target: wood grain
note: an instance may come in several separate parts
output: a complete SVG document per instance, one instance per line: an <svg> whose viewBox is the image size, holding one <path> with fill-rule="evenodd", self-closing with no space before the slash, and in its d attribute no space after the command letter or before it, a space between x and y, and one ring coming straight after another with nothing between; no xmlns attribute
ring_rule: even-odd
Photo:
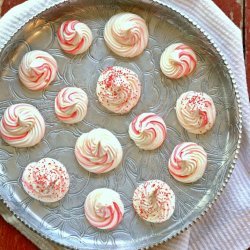
<svg viewBox="0 0 250 250"><path fill-rule="evenodd" d="M245 45L245 56L247 72L248 85L248 89L250 92L250 0L214 0L214 1L236 25L242 29L244 35L245 35L244 39ZM0 250L35 250L39 249L28 240L19 232L13 227L4 221L0 215ZM24 2L24 0L4 0L2 7L2 14L6 13L9 9L18 4Z"/></svg>
<svg viewBox="0 0 250 250"><path fill-rule="evenodd" d="M24 0L3 0L2 8L2 12L1 12L3 16L9 9L10 9L15 6L24 2L26 1Z"/></svg>
<svg viewBox="0 0 250 250"><path fill-rule="evenodd" d="M223 11L238 27L242 29L243 28L244 18L243 20L244 6L244 0L214 0L214 4L215 2Z"/></svg>
<svg viewBox="0 0 250 250"><path fill-rule="evenodd" d="M241 27L243 37L243 41L245 57L246 72L247 80L248 92L250 96L250 0L214 0L214 1L224 12L240 29Z"/></svg>
<svg viewBox="0 0 250 250"><path fill-rule="evenodd" d="M4 220L0 215L0 250L37 250L38 248L31 242L27 239L18 231L13 227L6 222Z"/></svg>

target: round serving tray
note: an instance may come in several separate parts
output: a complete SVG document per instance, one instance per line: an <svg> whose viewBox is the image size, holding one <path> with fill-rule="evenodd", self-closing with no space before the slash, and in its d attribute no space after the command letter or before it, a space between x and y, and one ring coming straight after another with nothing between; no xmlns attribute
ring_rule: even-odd
<svg viewBox="0 0 250 250"><path fill-rule="evenodd" d="M0 77L1 81L0 102L0 118L6 108L12 104L25 102L32 104L40 110L46 121L46 134L41 143L31 148L19 149L10 147L0 139L0 195L7 206L19 219L42 236L67 247L81 249L136 249L151 246L170 239L185 229L209 208L227 182L232 172L239 148L241 133L241 112L235 83L228 66L217 47L191 20L164 4L148 0L137 1L87 0L62 1L37 1L29 12L23 12L23 19L13 19L8 29L3 32L0 38ZM131 69L137 73L142 83L142 96L137 106L127 115L118 115L110 113L99 104L95 92L96 83L101 70L114 65L124 66ZM82 133L98 127L103 127L113 132L122 144L124 155L122 163L118 168L106 174L98 175L92 174L84 170L78 165L73 153L76 140ZM61 161L68 169L71 183L69 192L61 202L48 204L37 201L28 196L23 189L20 180L23 170L30 162L39 160L44 157L50 157ZM132 59L125 59L115 55L106 46L103 37L104 25L111 16L123 10L141 15L146 20L150 36L148 46L142 55ZM170 220L160 224L153 224L143 221L136 215L132 205L133 190L142 182L151 179L159 179L167 182L176 194L176 209ZM202 91L210 95L213 99L218 113L215 125L212 130L203 135L188 134L178 123L175 112L175 104L178 97L188 90ZM119 193L125 206L125 214L122 223L113 231L104 231L92 228L86 220L83 210L83 205L88 192L101 187L112 188ZM182 184L172 178L166 168L169 157L174 147L183 141L193 141L203 146L208 154L208 164L205 174L201 180L193 184ZM45 91L37 93L31 92L21 85L18 79L18 67L21 59L25 53L37 49L47 51L57 59L59 67L56 81ZM162 147L152 152L139 150L129 138L127 130L130 122L136 115L150 111L162 116L167 126L168 136ZM183 42L191 46L197 54L198 60L197 70L191 76L177 80L170 80L161 73L159 64L160 56L166 46L175 42ZM54 99L59 90L66 86L76 86L85 90L89 98L88 116L77 125L65 125L57 120L54 113ZM68 19L77 19L86 23L92 30L94 39L90 50L80 56L68 56L60 50L56 37L56 31L61 22Z"/></svg>

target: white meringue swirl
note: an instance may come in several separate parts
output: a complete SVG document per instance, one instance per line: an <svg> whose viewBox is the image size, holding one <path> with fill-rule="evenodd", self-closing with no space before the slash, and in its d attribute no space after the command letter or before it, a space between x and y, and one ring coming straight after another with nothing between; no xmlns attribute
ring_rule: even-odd
<svg viewBox="0 0 250 250"><path fill-rule="evenodd" d="M165 75L170 78L177 79L188 75L192 73L196 67L197 61L196 55L195 54L193 50L188 46L182 43L175 43L166 48L162 55L161 56L160 63L160 67L164 75Z"/></svg>
<svg viewBox="0 0 250 250"><path fill-rule="evenodd" d="M69 187L69 176L65 167L58 161L54 159L48 158L44 158L39 161L30 163L25 169L22 176L22 182L24 190L32 197L38 200L45 202L55 202L63 198L68 191Z"/></svg>
<svg viewBox="0 0 250 250"><path fill-rule="evenodd" d="M140 184L135 191L133 197L133 205L135 210L140 217L145 220L149 222L156 223L160 223L165 221L169 219L172 215L174 211L175 207L175 195L170 187L164 182L160 180L150 180Z"/></svg>
<svg viewBox="0 0 250 250"><path fill-rule="evenodd" d="M114 53L120 56L125 57L129 57L129 58L137 56L143 52L147 45L149 36L147 26L143 18L135 14L131 13L125 13L120 13L115 15L111 17L109 21L106 23L104 31L104 38L107 45Z"/></svg>
<svg viewBox="0 0 250 250"><path fill-rule="evenodd" d="M19 67L19 78L22 83L29 89L35 91L43 90L44 89L56 78L57 68L57 63L55 59L48 53L43 51L38 50L34 50L25 54L23 58Z"/></svg>
<svg viewBox="0 0 250 250"><path fill-rule="evenodd" d="M112 112L122 114L127 113L136 105L139 100L141 93L141 84L137 74L129 69L117 66L112 66L114 67L109 67L102 72L98 80L97 84L96 93L101 104L106 108Z"/></svg>
<svg viewBox="0 0 250 250"><path fill-rule="evenodd" d="M203 175L205 171L207 164L207 154L203 148L197 144L192 142L183 142L185 143L178 144L174 149L169 160L168 167L170 174L177 180L184 183L191 183L196 181L200 179Z"/></svg>
<svg viewBox="0 0 250 250"><path fill-rule="evenodd" d="M44 136L45 132L45 123L43 118L38 110L33 106L29 104L21 103L12 105L6 109L0 123L0 131L2 139L7 143L12 146L17 147L30 147L35 145L41 141Z"/></svg>
<svg viewBox="0 0 250 250"><path fill-rule="evenodd" d="M165 123L161 117L153 113L144 113L134 118L135 119L130 123L129 128L129 133L130 137L135 143L139 148L146 150L153 150L161 146L165 139L167 134L166 133L166 127Z"/></svg>
<svg viewBox="0 0 250 250"><path fill-rule="evenodd" d="M118 193L111 189L105 188L99 188L101 189L96 189L89 193L87 197L84 205L85 215L90 224L95 227L101 229L105 229L110 230L116 227L121 221L123 217L124 211L124 206L122 202Z"/></svg>
<svg viewBox="0 0 250 250"><path fill-rule="evenodd" d="M59 120L63 121L65 123L69 124L73 124L82 121L86 115L87 111L88 102L88 98L86 94L82 89L75 87L66 87L61 90L58 94L55 100L55 112Z"/></svg>
<svg viewBox="0 0 250 250"><path fill-rule="evenodd" d="M86 51L90 46L93 40L92 33L89 27L85 24L76 20L69 20L62 23L57 32L57 36L60 47L67 53L75 55L80 54Z"/></svg>
<svg viewBox="0 0 250 250"><path fill-rule="evenodd" d="M206 94L202 92L189 91L182 94L178 99L176 103L176 111L177 117L180 123L188 132L196 134L202 134L206 132L212 128L215 122L216 116L216 111L214 103L211 97Z"/></svg>
<svg viewBox="0 0 250 250"><path fill-rule="evenodd" d="M109 131L105 129L100 128L94 129L88 133L83 133L77 140L75 147L75 155L78 162L83 168L89 171L97 174L104 173L110 171L118 166L121 162L123 153L121 145L117 138Z"/></svg>

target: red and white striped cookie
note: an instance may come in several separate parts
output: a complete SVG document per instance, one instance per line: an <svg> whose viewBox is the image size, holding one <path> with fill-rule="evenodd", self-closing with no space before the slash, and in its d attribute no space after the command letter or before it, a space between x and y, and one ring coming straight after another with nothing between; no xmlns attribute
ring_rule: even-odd
<svg viewBox="0 0 250 250"><path fill-rule="evenodd" d="M105 188L99 188L101 189L96 189L89 193L87 197L84 205L85 215L90 224L95 227L100 229L104 229L111 230L119 225L123 218L124 210L124 206L120 198L119 194L111 189Z"/></svg>
<svg viewBox="0 0 250 250"><path fill-rule="evenodd" d="M168 169L171 175L177 180L184 183L191 183L196 181L200 179L203 175L205 171L207 164L207 154L203 148L197 144L192 142L183 142L185 143L178 144L174 149L169 160L168 165Z"/></svg>
<svg viewBox="0 0 250 250"><path fill-rule="evenodd" d="M165 75L170 78L177 79L188 75L192 73L196 67L197 61L196 55L195 54L193 50L188 46L182 43L175 43L166 48L164 52L162 53L160 61L160 67L164 75Z"/></svg>
<svg viewBox="0 0 250 250"><path fill-rule="evenodd" d="M38 50L34 50L25 54L23 58L19 67L19 78L23 85L27 87L29 89L35 91L39 91L44 89L47 88L50 83L56 78L57 68L57 63L55 59L48 53L43 51Z"/></svg>
<svg viewBox="0 0 250 250"><path fill-rule="evenodd" d="M0 133L3 140L10 145L16 147L30 147L35 145L39 143L44 136L45 132L45 123L43 118L38 110L33 106L29 104L21 103L12 105L6 109L0 123Z"/></svg>
<svg viewBox="0 0 250 250"><path fill-rule="evenodd" d="M91 45L93 39L91 30L90 29L87 25L83 23L76 20L69 20L62 23L57 32L57 36L59 44L63 51L67 53L75 55L80 54L86 51Z"/></svg>
<svg viewBox="0 0 250 250"><path fill-rule="evenodd" d="M109 131L105 129L99 128L91 131L87 133L83 133L77 140L75 147L75 155L78 162L83 168L90 172L98 174L108 172L117 167L121 163L123 153L121 145L117 138Z"/></svg>
<svg viewBox="0 0 250 250"><path fill-rule="evenodd" d="M55 100L55 112L59 120L63 121L64 123L73 124L79 122L83 120L87 112L88 100L87 94L81 89L76 87L66 87L61 90L58 94Z"/></svg>
<svg viewBox="0 0 250 250"><path fill-rule="evenodd" d="M167 133L166 132L166 127L165 123L161 117L153 113L143 113L138 116L130 123L129 128L129 133L130 137L135 143L139 148L146 150L153 150L161 146L164 141L166 138Z"/></svg>
<svg viewBox="0 0 250 250"><path fill-rule="evenodd" d="M129 58L137 56L143 52L147 45L149 36L147 26L144 19L137 15L132 13L128 13L120 13L115 15L111 17L109 21L106 23L104 31L104 38L106 43L111 50L116 54L123 57L129 57Z"/></svg>

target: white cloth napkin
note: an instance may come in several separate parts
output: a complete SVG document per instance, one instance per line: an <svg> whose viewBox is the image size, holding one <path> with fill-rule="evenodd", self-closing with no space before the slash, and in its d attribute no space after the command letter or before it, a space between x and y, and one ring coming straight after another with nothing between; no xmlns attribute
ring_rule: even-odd
<svg viewBox="0 0 250 250"><path fill-rule="evenodd" d="M236 250L243 250L250 247L250 107L247 89L243 55L242 36L241 32L211 0L157 0L163 2L185 14L202 27L212 38L224 54L231 68L237 82L241 100L243 115L243 131L241 148L236 167L229 182L220 198L208 212L205 216L185 232L164 244L153 248L156 250L201 250L215 250L219 249ZM62 248L42 238L30 230L26 227L12 215L8 211L4 206L0 204L0 211L7 222L13 225L35 244L42 249L62 249ZM7 15L5 21L20 12L20 6L10 11ZM26 9L31 8L33 0L30 0L21 6ZM52 0L44 0L47 2Z"/></svg>

